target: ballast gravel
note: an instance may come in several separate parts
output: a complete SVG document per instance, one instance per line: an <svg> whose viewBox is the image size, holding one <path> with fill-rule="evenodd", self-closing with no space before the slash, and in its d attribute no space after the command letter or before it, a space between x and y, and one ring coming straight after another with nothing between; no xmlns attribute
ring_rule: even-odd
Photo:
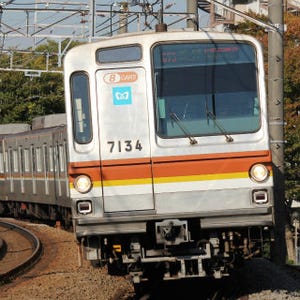
<svg viewBox="0 0 300 300"><path fill-rule="evenodd" d="M44 246L43 253L40 260L34 267L11 282L7 284L0 286L0 300L50 300L54 299L67 300L89 300L87 299L107 300L134 299L134 291L133 286L128 277L116 277L108 275L106 268L93 268L89 263L84 260L80 262L78 253L79 249L75 241L73 233L45 225L33 224L9 219L8 222L17 222L35 233L40 239ZM241 275L245 294L239 299L260 300L300 300L300 273L296 271L290 271L285 268L276 266L269 262L263 260L247 261Z"/></svg>
<svg viewBox="0 0 300 300"><path fill-rule="evenodd" d="M115 277L107 275L106 269L98 268L93 268L87 261L82 261L81 266L78 257L78 248L72 233L58 228L53 228L45 225L31 224L18 222L34 232L40 239L44 247L42 256L39 262L29 271L12 281L11 283L0 286L0 299L3 300L49 300L55 299L66 300L70 299L75 300L87 300L91 299L104 300L118 299L118 295L123 294L124 291L133 292L133 287L127 277Z"/></svg>

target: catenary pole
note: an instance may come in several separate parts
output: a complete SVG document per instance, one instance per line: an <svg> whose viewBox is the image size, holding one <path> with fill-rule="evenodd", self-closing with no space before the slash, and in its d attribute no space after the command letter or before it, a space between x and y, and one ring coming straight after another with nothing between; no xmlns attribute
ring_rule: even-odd
<svg viewBox="0 0 300 300"><path fill-rule="evenodd" d="M187 22L187 27L190 28L194 28L192 29L196 31L199 29L198 14L198 1L196 0L187 0L187 11L188 15Z"/></svg>
<svg viewBox="0 0 300 300"><path fill-rule="evenodd" d="M271 253L273 260L279 264L284 264L286 259L287 251L285 232L289 223L287 219L287 215L285 203L284 168L284 114L283 91L283 75L284 57L283 52L284 38L283 8L285 0L268 0L268 23L263 22L250 17L243 13L215 0L210 1L268 30L268 114L270 138L273 165L274 191L275 220L276 224L275 229L275 243Z"/></svg>
<svg viewBox="0 0 300 300"><path fill-rule="evenodd" d="M264 23L250 17L215 0L210 1L215 3L257 24L262 26L268 30L268 112L270 139L273 167L274 189L275 225L275 243L271 253L273 260L279 264L284 264L287 256L287 249L285 236L285 232L288 225L287 215L285 203L284 168L284 116L283 87L284 53L283 49L284 41L284 24L283 20L284 0L268 0L268 23ZM187 11L189 15L187 26L195 30L195 18L190 18L197 10L197 1L191 0L187 0Z"/></svg>
<svg viewBox="0 0 300 300"><path fill-rule="evenodd" d="M271 30L268 33L268 100L269 122L270 139L274 174L274 197L276 230L275 233L275 246L273 250L273 257L276 262L280 264L285 264L286 253L285 230L287 222L286 218L285 201L284 174L284 114L283 91L283 64L284 60L283 51L283 37L284 33L283 16L283 0L269 0L268 5L268 17L271 24L277 28L277 31Z"/></svg>
<svg viewBox="0 0 300 300"><path fill-rule="evenodd" d="M118 33L120 34L129 32L128 31L128 3L125 1L121 2L120 1L120 5L119 22L119 28Z"/></svg>
<svg viewBox="0 0 300 300"><path fill-rule="evenodd" d="M90 6L89 15L90 19L89 26L89 41L90 43L93 39L95 35L95 0L90 0Z"/></svg>

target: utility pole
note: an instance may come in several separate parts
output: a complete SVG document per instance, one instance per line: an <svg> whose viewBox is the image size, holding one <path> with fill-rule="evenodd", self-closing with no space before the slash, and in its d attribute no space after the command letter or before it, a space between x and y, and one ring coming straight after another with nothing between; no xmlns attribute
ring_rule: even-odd
<svg viewBox="0 0 300 300"><path fill-rule="evenodd" d="M294 215L293 225L295 228L295 236L294 240L295 254L295 264L297 267L299 263L298 246L298 235L299 221L299 217L297 212L295 217Z"/></svg>
<svg viewBox="0 0 300 300"><path fill-rule="evenodd" d="M284 165L284 114L283 91L283 75L284 57L283 52L284 38L283 40L284 32L283 11L284 5L283 0L268 0L268 23L257 20L216 0L209 0L210 2L222 7L233 13L242 17L268 30L268 112L269 130L273 165L275 219L275 246L273 249L272 258L279 264L285 264L287 249L285 234L289 224L287 218L287 214L285 202Z"/></svg>
<svg viewBox="0 0 300 300"><path fill-rule="evenodd" d="M124 1L122 2L120 2L120 6L119 23L119 29L118 33L120 34L129 32L128 31L128 3Z"/></svg>
<svg viewBox="0 0 300 300"><path fill-rule="evenodd" d="M284 33L283 16L283 0L269 0L268 5L268 13L269 21L277 30L270 30L268 34L268 99L269 121L269 126L271 147L274 173L274 198L276 230L275 233L275 244L273 256L275 261L280 264L285 264L286 252L285 230L287 223L287 217L285 203L284 172L284 114L283 91L283 64L284 60L283 51L283 37Z"/></svg>
<svg viewBox="0 0 300 300"><path fill-rule="evenodd" d="M90 5L89 16L90 20L89 29L89 42L91 42L92 41L94 36L95 36L95 0L90 0Z"/></svg>
<svg viewBox="0 0 300 300"><path fill-rule="evenodd" d="M198 12L198 1L196 0L186 0L187 2L187 15L188 13L187 26L189 28L193 28L194 31L198 31L199 27Z"/></svg>

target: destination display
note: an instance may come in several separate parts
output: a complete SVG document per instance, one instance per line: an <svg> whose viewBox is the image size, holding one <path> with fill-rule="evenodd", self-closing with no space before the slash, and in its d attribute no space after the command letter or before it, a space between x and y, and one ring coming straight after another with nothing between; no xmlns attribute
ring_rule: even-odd
<svg viewBox="0 0 300 300"><path fill-rule="evenodd" d="M255 51L252 45L248 43L179 43L175 44L163 44L157 45L154 49L154 63L158 68L163 67L180 67L194 65L231 64L250 63L255 62L255 58L256 56Z"/></svg>

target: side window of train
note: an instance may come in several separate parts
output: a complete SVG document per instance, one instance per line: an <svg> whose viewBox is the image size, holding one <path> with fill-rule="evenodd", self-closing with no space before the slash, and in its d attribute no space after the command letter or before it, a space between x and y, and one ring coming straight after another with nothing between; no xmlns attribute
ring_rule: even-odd
<svg viewBox="0 0 300 300"><path fill-rule="evenodd" d="M87 74L83 72L76 72L71 75L71 98L72 104L73 124L74 138L77 143L84 144L89 143L92 139L91 115L90 106L89 83L89 79Z"/></svg>
<svg viewBox="0 0 300 300"><path fill-rule="evenodd" d="M61 170L60 167L60 156L59 145L57 144L56 143L54 151L55 167L55 171L58 175L59 177L60 175Z"/></svg>
<svg viewBox="0 0 300 300"><path fill-rule="evenodd" d="M3 143L4 142L0 141L0 174L4 174L4 154L3 149L4 151L3 147Z"/></svg>
<svg viewBox="0 0 300 300"><path fill-rule="evenodd" d="M13 152L13 172L15 173L19 171L19 167L18 162L19 162L18 159L18 154L17 150L14 149Z"/></svg>
<svg viewBox="0 0 300 300"><path fill-rule="evenodd" d="M42 170L42 161L41 148L39 147L37 148L36 149L36 170L37 172L41 172Z"/></svg>
<svg viewBox="0 0 300 300"><path fill-rule="evenodd" d="M10 146L8 152L8 170L10 174L11 176L13 171L14 170L13 165L13 150Z"/></svg>
<svg viewBox="0 0 300 300"><path fill-rule="evenodd" d="M30 148L31 154L31 169L32 173L35 173L36 171L36 162L35 153L35 149L33 145L32 144Z"/></svg>
<svg viewBox="0 0 300 300"><path fill-rule="evenodd" d="M29 150L30 149L26 148L24 150L24 171L26 172L30 172L30 155Z"/></svg>
<svg viewBox="0 0 300 300"><path fill-rule="evenodd" d="M4 155L2 151L2 150L1 148L0 157L0 173L3 174L4 172Z"/></svg>
<svg viewBox="0 0 300 300"><path fill-rule="evenodd" d="M49 170L49 166L48 153L48 148L46 143L44 143L43 146L43 163L45 175Z"/></svg>
<svg viewBox="0 0 300 300"><path fill-rule="evenodd" d="M65 150L64 145L59 145L59 160L60 170L61 172L65 172L66 170L66 169L65 166L66 168L65 161L66 161Z"/></svg>
<svg viewBox="0 0 300 300"><path fill-rule="evenodd" d="M54 157L53 148L51 145L49 148L49 171L52 172L54 171Z"/></svg>
<svg viewBox="0 0 300 300"><path fill-rule="evenodd" d="M19 146L18 149L19 162L18 162L20 170L20 173L23 177L24 167L24 151L22 146Z"/></svg>
<svg viewBox="0 0 300 300"><path fill-rule="evenodd" d="M9 171L9 156L8 151L5 151L4 155L5 167L5 172L8 173Z"/></svg>

